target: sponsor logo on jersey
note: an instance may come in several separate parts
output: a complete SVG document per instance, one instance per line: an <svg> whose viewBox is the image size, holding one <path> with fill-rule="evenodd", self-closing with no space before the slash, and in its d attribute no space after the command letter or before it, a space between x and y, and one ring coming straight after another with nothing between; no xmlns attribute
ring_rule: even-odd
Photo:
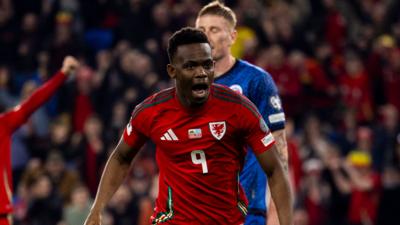
<svg viewBox="0 0 400 225"><path fill-rule="evenodd" d="M130 120L127 126L127 132L128 136L130 136L132 132L132 128Z"/></svg>
<svg viewBox="0 0 400 225"><path fill-rule="evenodd" d="M235 85L231 85L230 88L231 89L236 92L242 94L243 94L243 90L241 86L237 84L233 84Z"/></svg>
<svg viewBox="0 0 400 225"><path fill-rule="evenodd" d="M265 136L265 137L261 139L261 141L265 147L269 146L274 140L274 139L271 133L269 133L269 134Z"/></svg>
<svg viewBox="0 0 400 225"><path fill-rule="evenodd" d="M197 139L202 137L202 130L199 128L195 129L189 129L188 131L188 135L189 139Z"/></svg>
<svg viewBox="0 0 400 225"><path fill-rule="evenodd" d="M276 95L271 97L270 98L270 102L272 106L273 107L278 110L281 110L282 108L281 100L280 99L278 95Z"/></svg>
<svg viewBox="0 0 400 225"><path fill-rule="evenodd" d="M226 131L226 125L225 121L221 121L223 122L210 122L209 125L210 131L213 136L218 140L221 140L224 135L225 135Z"/></svg>
<svg viewBox="0 0 400 225"><path fill-rule="evenodd" d="M260 126L261 130L267 133L269 130L269 129L264 119L262 118L260 118Z"/></svg>
<svg viewBox="0 0 400 225"><path fill-rule="evenodd" d="M167 132L164 133L163 136L161 136L160 140L173 141L177 141L179 140L177 136L175 134L172 129L168 129Z"/></svg>

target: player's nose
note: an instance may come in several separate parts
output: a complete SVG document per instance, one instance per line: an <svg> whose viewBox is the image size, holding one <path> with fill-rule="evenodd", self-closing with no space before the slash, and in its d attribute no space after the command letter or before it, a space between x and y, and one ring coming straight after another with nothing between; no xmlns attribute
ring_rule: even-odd
<svg viewBox="0 0 400 225"><path fill-rule="evenodd" d="M195 74L195 78L202 78L207 77L207 73L205 69L201 66L199 66L199 68L198 66Z"/></svg>

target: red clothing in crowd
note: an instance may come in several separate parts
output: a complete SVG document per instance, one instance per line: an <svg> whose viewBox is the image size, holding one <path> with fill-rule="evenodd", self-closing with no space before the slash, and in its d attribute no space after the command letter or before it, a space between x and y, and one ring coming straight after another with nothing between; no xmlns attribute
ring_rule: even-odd
<svg viewBox="0 0 400 225"><path fill-rule="evenodd" d="M397 108L398 112L400 112L400 71L389 70L385 70L383 75L384 83L384 92L386 100L386 102L393 105Z"/></svg>
<svg viewBox="0 0 400 225"><path fill-rule="evenodd" d="M75 109L73 115L73 119L74 131L79 133L83 132L84 125L86 120L93 114L93 108L92 103L89 96L85 94L80 93L76 96L75 101Z"/></svg>
<svg viewBox="0 0 400 225"><path fill-rule="evenodd" d="M67 77L63 73L59 72L51 79L38 89L26 100L9 111L0 114L0 190L0 215L6 215L12 212L11 198L12 196L12 185L11 162L11 137L14 131L27 121L31 114L48 100L63 83ZM2 222L6 223L4 217Z"/></svg>
<svg viewBox="0 0 400 225"><path fill-rule="evenodd" d="M288 150L288 156L289 156L288 160L289 168L291 176L291 179L295 194L300 188L300 182L302 178L303 174L302 167L302 162L299 153L299 146L297 142L298 141L293 140L293 138L288 138L287 142Z"/></svg>
<svg viewBox="0 0 400 225"><path fill-rule="evenodd" d="M328 92L333 91L335 84L328 79L326 74L316 60L310 58L305 61L305 70L300 75L301 81L306 88L305 93L305 101L309 103L310 106L320 109L324 109L325 108L333 105L335 103L331 99L331 94Z"/></svg>
<svg viewBox="0 0 400 225"><path fill-rule="evenodd" d="M93 114L94 108L90 95L92 90L93 76L94 72L90 67L86 66L82 66L76 73L76 81L77 81L76 85L77 89L74 101L75 102L73 114L73 122L74 132L82 133L84 127L85 121Z"/></svg>
<svg viewBox="0 0 400 225"><path fill-rule="evenodd" d="M328 14L326 17L325 26L325 36L326 40L330 45L332 47L334 54L338 54L342 53L346 39L346 31L345 20L338 10L332 9Z"/></svg>
<svg viewBox="0 0 400 225"><path fill-rule="evenodd" d="M341 75L339 79L341 96L342 96L342 102L349 108L355 109L358 122L359 121L367 121L372 119L372 99L370 86L368 76L365 71L359 73L354 75L345 74Z"/></svg>
<svg viewBox="0 0 400 225"><path fill-rule="evenodd" d="M373 185L372 189L368 191L359 190L355 189L352 190L349 208L349 220L351 224L364 224L365 220L369 220L373 224L376 219L377 213L377 209L379 201L379 196L381 184L379 174L372 174L371 180L372 178Z"/></svg>
<svg viewBox="0 0 400 225"><path fill-rule="evenodd" d="M269 72L273 78L277 86L280 95L282 99L284 110L288 118L298 113L299 109L299 105L302 102L298 100L301 93L301 85L299 75L292 67L285 63L279 67L268 67L264 69Z"/></svg>

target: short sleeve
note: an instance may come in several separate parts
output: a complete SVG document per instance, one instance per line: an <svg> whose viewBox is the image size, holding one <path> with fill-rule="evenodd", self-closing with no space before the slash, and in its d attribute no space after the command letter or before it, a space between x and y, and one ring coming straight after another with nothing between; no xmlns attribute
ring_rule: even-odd
<svg viewBox="0 0 400 225"><path fill-rule="evenodd" d="M245 133L245 141L253 150L256 155L260 154L270 149L275 142L274 138L267 124L254 105L249 101L245 103L245 107L242 107L242 111L241 122L243 129Z"/></svg>
<svg viewBox="0 0 400 225"><path fill-rule="evenodd" d="M123 139L126 144L133 148L139 148L146 142L147 138L146 136L139 131L138 130L133 124L134 124L133 119L131 118L124 130L123 135Z"/></svg>
<svg viewBox="0 0 400 225"><path fill-rule="evenodd" d="M279 97L277 88L270 74L265 72L263 73L259 72L254 78L250 86L249 93L249 99L256 105L264 119L267 123L269 127L272 131L283 129L285 126L285 116L282 105L280 97Z"/></svg>
<svg viewBox="0 0 400 225"><path fill-rule="evenodd" d="M140 106L138 105L133 112L131 117L123 132L123 139L125 143L134 148L140 148L147 140L149 136L148 132L149 130L149 124L151 120L149 117L149 111L145 110L142 110Z"/></svg>

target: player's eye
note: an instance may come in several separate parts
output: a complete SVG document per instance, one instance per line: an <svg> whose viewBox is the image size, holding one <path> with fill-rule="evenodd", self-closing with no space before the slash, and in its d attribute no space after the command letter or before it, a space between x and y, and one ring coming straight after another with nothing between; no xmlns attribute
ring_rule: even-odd
<svg viewBox="0 0 400 225"><path fill-rule="evenodd" d="M203 64L203 68L207 70L208 70L212 69L214 65L212 60L207 60L209 61L205 61Z"/></svg>
<svg viewBox="0 0 400 225"><path fill-rule="evenodd" d="M220 31L220 29L216 27L212 27L210 30L212 33L216 33Z"/></svg>
<svg viewBox="0 0 400 225"><path fill-rule="evenodd" d="M193 63L186 63L188 64L184 64L183 67L183 68L187 70L191 70L195 69L196 65Z"/></svg>

